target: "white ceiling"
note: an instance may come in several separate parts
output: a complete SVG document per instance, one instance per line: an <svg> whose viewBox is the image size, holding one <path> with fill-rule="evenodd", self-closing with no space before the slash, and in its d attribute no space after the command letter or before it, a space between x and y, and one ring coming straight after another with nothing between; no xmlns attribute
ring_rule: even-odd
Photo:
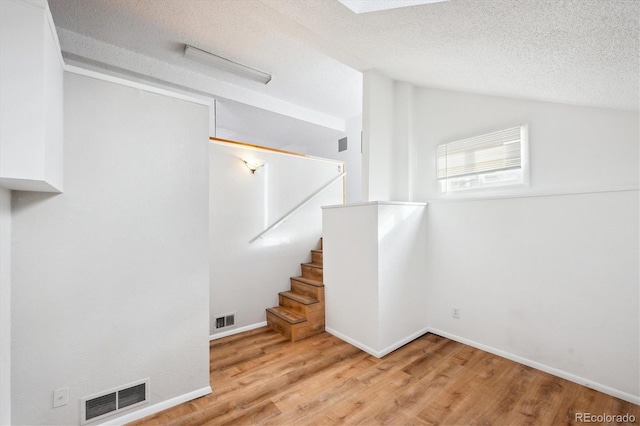
<svg viewBox="0 0 640 426"><path fill-rule="evenodd" d="M639 100L639 30L640 0L455 0L367 13L356 14L337 0L48 0L65 55L75 61L95 63L227 98L335 129L343 128L345 120L361 113L362 71L375 68L395 79L430 87L582 105L638 110ZM188 44L271 74L274 80L265 85L213 70L183 57L184 44Z"/></svg>

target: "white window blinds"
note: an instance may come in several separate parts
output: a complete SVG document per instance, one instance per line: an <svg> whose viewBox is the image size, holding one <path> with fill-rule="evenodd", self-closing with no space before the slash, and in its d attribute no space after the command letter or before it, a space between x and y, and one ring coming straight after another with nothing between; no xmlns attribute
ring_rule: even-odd
<svg viewBox="0 0 640 426"><path fill-rule="evenodd" d="M441 191L447 191L488 186L496 186L522 182L522 173L515 173L506 171L522 171L524 161L523 148L526 143L526 125L524 125L440 145L437 148L437 177L441 184Z"/></svg>

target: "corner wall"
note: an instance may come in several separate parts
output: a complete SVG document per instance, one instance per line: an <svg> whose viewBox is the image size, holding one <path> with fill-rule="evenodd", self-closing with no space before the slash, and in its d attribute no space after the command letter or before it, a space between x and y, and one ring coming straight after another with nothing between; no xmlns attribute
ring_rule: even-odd
<svg viewBox="0 0 640 426"><path fill-rule="evenodd" d="M361 197L361 201L393 201L394 162L393 147L392 143L394 134L394 120L396 116L394 109L394 81L378 71L370 70L363 73L363 100L362 135L363 139Z"/></svg>
<svg viewBox="0 0 640 426"><path fill-rule="evenodd" d="M12 424L78 424L80 420L80 398L150 377L150 403L124 413L129 415L209 390L208 312L208 178L207 150L209 122L208 106L80 75L65 73L65 193L57 195L14 191L12 202ZM69 387L69 404L52 409L52 390Z"/></svg>
<svg viewBox="0 0 640 426"><path fill-rule="evenodd" d="M640 220L638 205L638 114L631 112L572 106L419 88L416 94L417 159L423 166L416 175L415 198L430 200L428 215L428 283L431 296L427 302L430 327L441 334L511 357L516 360L636 403L640 400L640 293L638 227ZM435 176L435 147L441 143L522 124L529 123L530 186L506 188L489 194L481 192L439 198ZM460 309L460 320L451 318L452 306ZM466 195L476 197L475 201L464 201Z"/></svg>
<svg viewBox="0 0 640 426"><path fill-rule="evenodd" d="M11 263L11 191L7 189L0 187L0 424L5 425L11 424L11 275L10 271Z"/></svg>
<svg viewBox="0 0 640 426"><path fill-rule="evenodd" d="M398 137L407 123L412 123L414 150L404 163L398 161L382 169L382 176L392 175L388 182L405 182L409 170L410 200L429 202L426 263L429 271L425 277L429 296L424 302L429 316L428 325L433 331L535 367L636 403L640 403L640 321L639 176L639 118L637 112L584 107L480 95L427 88L414 88L407 93L407 85L374 72L375 78L365 79L374 87L364 96L404 102L404 111L388 112L377 121L385 124L383 145L377 152L387 155L392 146L388 128ZM529 123L530 186L445 196L438 195L435 173L436 145L509 127ZM364 116L378 115L380 106L368 113L366 101ZM460 319L452 319L452 307L460 309ZM363 187L377 183L371 178ZM372 170L372 163L362 165Z"/></svg>

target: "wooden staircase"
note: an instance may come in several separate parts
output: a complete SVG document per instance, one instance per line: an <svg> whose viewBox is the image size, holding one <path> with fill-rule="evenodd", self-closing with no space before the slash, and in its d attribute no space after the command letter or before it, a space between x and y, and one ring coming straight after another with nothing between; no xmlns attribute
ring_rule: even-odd
<svg viewBox="0 0 640 426"><path fill-rule="evenodd" d="M267 322L270 327L282 334L293 342L323 332L325 327L325 305L323 275L323 263L322 240L320 240L320 250L311 250L311 262L301 264L302 275L290 278L291 290L279 293L279 306L266 309Z"/></svg>

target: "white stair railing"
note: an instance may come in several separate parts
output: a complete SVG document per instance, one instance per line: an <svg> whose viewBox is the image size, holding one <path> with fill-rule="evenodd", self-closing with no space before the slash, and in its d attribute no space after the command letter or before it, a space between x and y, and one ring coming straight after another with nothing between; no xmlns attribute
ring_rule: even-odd
<svg viewBox="0 0 640 426"><path fill-rule="evenodd" d="M261 238L267 233L283 223L284 222L295 213L302 208L311 201L324 191L335 182L340 179L344 177L347 173L343 172L305 199L295 207L288 212L275 222L249 241L250 244L257 240Z"/></svg>

